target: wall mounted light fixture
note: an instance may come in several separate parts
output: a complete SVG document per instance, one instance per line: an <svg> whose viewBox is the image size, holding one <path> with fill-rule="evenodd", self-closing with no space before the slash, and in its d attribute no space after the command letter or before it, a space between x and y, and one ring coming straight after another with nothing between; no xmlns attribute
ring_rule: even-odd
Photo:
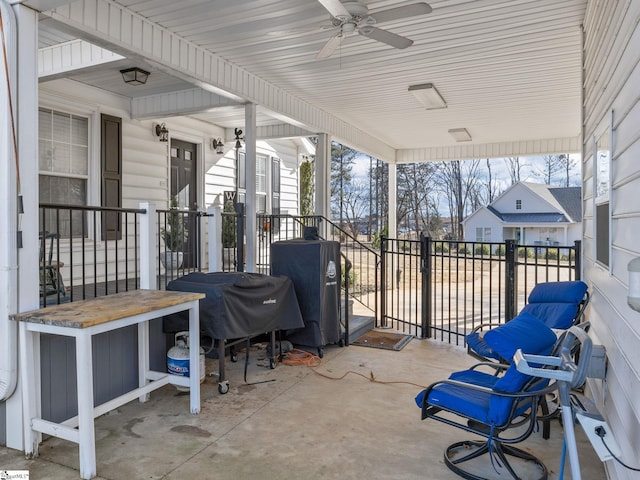
<svg viewBox="0 0 640 480"><path fill-rule="evenodd" d="M243 132L241 129L235 128L234 132L235 136L235 148L238 149L242 148L242 145L241 140L244 140L244 137L242 137Z"/></svg>
<svg viewBox="0 0 640 480"><path fill-rule="evenodd" d="M627 301L629 306L636 311L640 311L640 256L631 260L628 264L629 279L628 286L628 292Z"/></svg>
<svg viewBox="0 0 640 480"><path fill-rule="evenodd" d="M136 86L137 85L142 85L146 83L150 73L137 67L120 70L122 76L125 83Z"/></svg>
<svg viewBox="0 0 640 480"><path fill-rule="evenodd" d="M168 142L169 136L169 132L167 128L166 127L165 123L161 123L163 124L154 124L152 132L158 137L160 142Z"/></svg>
<svg viewBox="0 0 640 480"><path fill-rule="evenodd" d="M224 152L224 143L223 143L221 138L219 137L217 138L211 138L210 145L211 150L215 150L217 154L223 154Z"/></svg>

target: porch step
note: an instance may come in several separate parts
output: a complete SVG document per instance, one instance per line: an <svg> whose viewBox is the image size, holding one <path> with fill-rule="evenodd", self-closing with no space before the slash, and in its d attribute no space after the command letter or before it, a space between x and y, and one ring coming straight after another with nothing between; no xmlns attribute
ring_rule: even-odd
<svg viewBox="0 0 640 480"><path fill-rule="evenodd" d="M358 315L354 315L349 317L349 344L356 340L367 332L371 330L375 327L375 317L371 316Z"/></svg>

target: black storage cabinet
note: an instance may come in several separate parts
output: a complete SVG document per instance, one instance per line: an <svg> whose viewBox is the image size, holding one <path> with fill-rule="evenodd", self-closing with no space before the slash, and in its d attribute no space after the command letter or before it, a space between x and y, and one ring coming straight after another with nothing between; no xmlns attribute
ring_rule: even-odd
<svg viewBox="0 0 640 480"><path fill-rule="evenodd" d="M275 242L271 245L271 274L288 276L293 283L305 327L285 334L287 339L297 345L317 348L319 356L323 356L324 345L338 343L343 344L340 320L340 297L341 277L340 244L335 241L293 239Z"/></svg>

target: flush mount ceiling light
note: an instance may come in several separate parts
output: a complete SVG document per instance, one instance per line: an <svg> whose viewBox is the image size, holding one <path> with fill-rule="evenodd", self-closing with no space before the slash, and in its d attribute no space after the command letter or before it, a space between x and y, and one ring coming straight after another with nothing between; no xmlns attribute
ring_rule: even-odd
<svg viewBox="0 0 640 480"><path fill-rule="evenodd" d="M224 143L223 143L221 138L219 137L217 138L211 138L211 149L216 151L217 154L223 154L224 152Z"/></svg>
<svg viewBox="0 0 640 480"><path fill-rule="evenodd" d="M454 129L449 129L448 132L454 138L456 142L462 142L471 141L472 139L471 135L470 134L466 128L456 128Z"/></svg>
<svg viewBox="0 0 640 480"><path fill-rule="evenodd" d="M446 102L432 83L421 84L409 86L408 91L413 94L418 101L428 110L446 108L447 106Z"/></svg>
<svg viewBox="0 0 640 480"><path fill-rule="evenodd" d="M150 73L137 67L130 68L121 70L119 70L125 83L136 86L137 85L143 85L146 83Z"/></svg>

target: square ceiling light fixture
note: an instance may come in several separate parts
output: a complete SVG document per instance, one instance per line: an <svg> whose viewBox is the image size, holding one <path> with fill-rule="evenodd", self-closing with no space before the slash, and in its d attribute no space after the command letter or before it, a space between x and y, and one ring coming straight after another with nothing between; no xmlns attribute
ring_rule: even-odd
<svg viewBox="0 0 640 480"><path fill-rule="evenodd" d="M120 71L123 78L124 82L130 85L143 85L146 83L150 73L137 67L132 68L124 69Z"/></svg>
<svg viewBox="0 0 640 480"><path fill-rule="evenodd" d="M470 134L466 128L456 128L454 129L449 129L448 132L454 138L456 142L462 142L471 141L472 139L471 135Z"/></svg>
<svg viewBox="0 0 640 480"><path fill-rule="evenodd" d="M421 84L409 86L408 91L414 95L415 97L427 110L447 108L447 104L436 88L432 83Z"/></svg>

